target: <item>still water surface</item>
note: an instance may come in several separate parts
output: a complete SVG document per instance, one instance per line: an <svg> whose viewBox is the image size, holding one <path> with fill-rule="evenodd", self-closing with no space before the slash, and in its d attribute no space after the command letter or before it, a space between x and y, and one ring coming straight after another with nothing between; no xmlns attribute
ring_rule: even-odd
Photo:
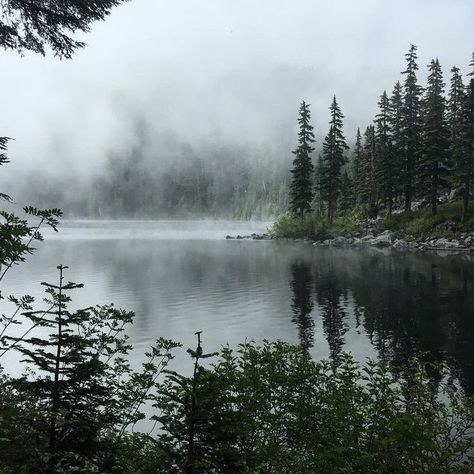
<svg viewBox="0 0 474 474"><path fill-rule="evenodd" d="M225 240L225 234L246 234L265 231L268 224L256 222L196 221L121 222L113 221L65 221L57 235L47 233L45 241L27 263L11 270L2 289L5 294L33 294L40 301L42 294L41 281L57 281L57 264L69 265L66 279L85 284L85 288L74 292L74 308L114 302L116 306L135 311L137 319L129 334L136 347L133 363L138 364L147 346L160 336L181 341L185 347L194 346L194 333L201 329L206 350L213 351L226 344L234 346L246 339L280 339L299 343L315 358L328 358L335 363L343 350L360 359L379 357L398 364L421 352L427 359L447 362L454 376L468 392L474 393L474 260L468 255L419 254L370 249L325 249L298 242L246 241ZM186 371L191 365L183 349L174 361L175 369ZM15 368L17 361L10 357L8 365Z"/></svg>

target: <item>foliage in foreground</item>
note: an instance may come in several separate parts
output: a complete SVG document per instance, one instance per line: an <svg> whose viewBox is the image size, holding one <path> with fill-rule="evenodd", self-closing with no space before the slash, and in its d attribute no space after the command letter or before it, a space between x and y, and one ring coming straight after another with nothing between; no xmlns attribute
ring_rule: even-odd
<svg viewBox="0 0 474 474"><path fill-rule="evenodd" d="M413 362L400 378L395 378L386 364L370 362L362 366L347 355L343 356L335 373L328 362L313 362L299 347L280 342L265 342L261 347L251 342L241 345L237 351L224 348L216 364L209 369L200 368L196 376L183 383L183 378L172 375L168 377L157 400L162 419L169 420L163 426L164 434L156 441L166 455L160 468L145 472L273 472L277 473L388 472L406 473L421 472L469 472L474 466L474 442L472 438L474 407L471 399L464 397L450 385L436 382L428 377L427 368ZM193 380L197 403L192 409L192 394ZM192 439L194 444L190 463L188 442ZM194 420L192 438L189 433L190 420Z"/></svg>

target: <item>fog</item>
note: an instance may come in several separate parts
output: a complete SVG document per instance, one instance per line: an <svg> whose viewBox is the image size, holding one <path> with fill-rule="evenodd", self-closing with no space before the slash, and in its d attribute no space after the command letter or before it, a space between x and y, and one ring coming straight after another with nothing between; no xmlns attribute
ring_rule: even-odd
<svg viewBox="0 0 474 474"><path fill-rule="evenodd" d="M348 142L353 141L357 127L365 127L374 117L378 97L384 89L391 90L404 67L404 55L411 42L419 46L420 79L424 81L426 65L432 57L439 57L447 82L450 68L456 63L464 73L474 47L474 6L471 0L427 0L409 1L351 0L337 1L225 0L191 1L134 0L115 10L106 22L92 25L92 31L84 37L88 46L69 61L60 61L50 55L45 58L27 54L23 57L7 52L1 52L0 134L13 137L10 147L11 164L1 170L0 187L20 201L37 198L41 190L50 197L44 205L59 205L80 199L80 188L86 193L100 184L91 180L107 179L116 159L132 163L141 154L141 166L153 176L162 176L171 165L206 159L210 153L215 161L238 160L258 166L261 162L275 173L274 189L283 175L275 167L277 162L283 171L289 166L296 137L296 119L298 104L303 98L311 103L318 146L327 131L328 109L332 95L336 94L346 118L345 131ZM97 213L98 204L90 213Z"/></svg>

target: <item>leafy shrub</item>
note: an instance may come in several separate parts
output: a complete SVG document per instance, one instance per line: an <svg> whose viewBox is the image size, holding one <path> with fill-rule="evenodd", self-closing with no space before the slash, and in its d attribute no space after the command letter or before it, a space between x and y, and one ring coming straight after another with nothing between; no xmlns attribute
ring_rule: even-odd
<svg viewBox="0 0 474 474"><path fill-rule="evenodd" d="M474 216L469 219L465 224L461 224L460 220L462 205L462 201L453 201L439 206L437 214L433 215L430 208L421 209L415 212L401 213L390 217L382 221L378 226L379 231L387 229L395 231L399 231L417 237L432 235L439 237L449 236L453 231L463 231L474 230ZM437 227L445 223L452 223L452 231L449 232L437 229ZM474 200L471 204L471 213L474 205Z"/></svg>
<svg viewBox="0 0 474 474"><path fill-rule="evenodd" d="M429 367L413 362L397 379L386 364L371 362L361 365L347 355L343 355L335 372L328 362L314 362L299 347L281 342L264 342L262 346L251 343L242 344L236 352L224 347L216 364L200 371L199 380L190 377L186 380L171 372L158 400L163 419L168 420L162 427L165 435L157 437L157 444L163 452L183 453L181 459L175 457L159 466L156 472L182 472L189 439L190 422L194 419L192 434L202 456L195 457L191 472L228 472L321 473L360 472L366 473L471 472L474 467L474 440L471 435L474 424L474 402L447 384L435 382L429 377ZM195 390L197 406L191 407L191 390Z"/></svg>
<svg viewBox="0 0 474 474"><path fill-rule="evenodd" d="M289 214L284 214L278 217L271 230L271 233L278 238L306 238L323 239L330 236L328 226L324 218L314 213L310 213L303 216L304 217L293 216Z"/></svg>

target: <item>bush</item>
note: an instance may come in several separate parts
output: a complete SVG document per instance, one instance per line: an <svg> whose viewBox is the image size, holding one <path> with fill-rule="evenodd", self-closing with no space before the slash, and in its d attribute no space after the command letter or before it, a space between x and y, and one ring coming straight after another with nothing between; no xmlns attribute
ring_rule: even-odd
<svg viewBox="0 0 474 474"><path fill-rule="evenodd" d="M386 219L379 224L378 229L381 231L387 229L395 231L400 231L406 234L416 237L420 237L430 235L437 237L446 237L451 236L454 232L458 232L474 230L474 213L472 209L474 205L474 200L471 204L471 210L472 216L465 224L460 223L460 218L462 210L462 201L454 201L439 205L437 215L432 215L431 209L425 208L418 211L398 214ZM436 229L441 226L445 223L450 223L449 229Z"/></svg>
<svg viewBox="0 0 474 474"><path fill-rule="evenodd" d="M471 435L474 424L474 406L472 400L446 384L434 382L429 376L429 368L414 362L397 379L386 364L373 362L361 365L347 355L343 355L336 370L327 362L314 362L299 347L282 342L264 342L262 346L251 343L242 344L236 352L226 347L214 367L203 370L196 384L191 376L186 383L172 372L160 396L160 405L165 414L164 436L158 436L157 445L165 452L182 453L182 459L174 457L169 464L162 464L156 472L182 472L191 418L191 389L197 387L193 435L202 455L194 458L193 472L263 472L322 473L359 472L368 473L471 472L474 465L474 440Z"/></svg>
<svg viewBox="0 0 474 474"><path fill-rule="evenodd" d="M302 217L295 216L288 214L284 214L278 217L278 218L271 229L271 233L277 238L303 238L322 239L330 237L328 226L324 218L314 213L307 214Z"/></svg>

